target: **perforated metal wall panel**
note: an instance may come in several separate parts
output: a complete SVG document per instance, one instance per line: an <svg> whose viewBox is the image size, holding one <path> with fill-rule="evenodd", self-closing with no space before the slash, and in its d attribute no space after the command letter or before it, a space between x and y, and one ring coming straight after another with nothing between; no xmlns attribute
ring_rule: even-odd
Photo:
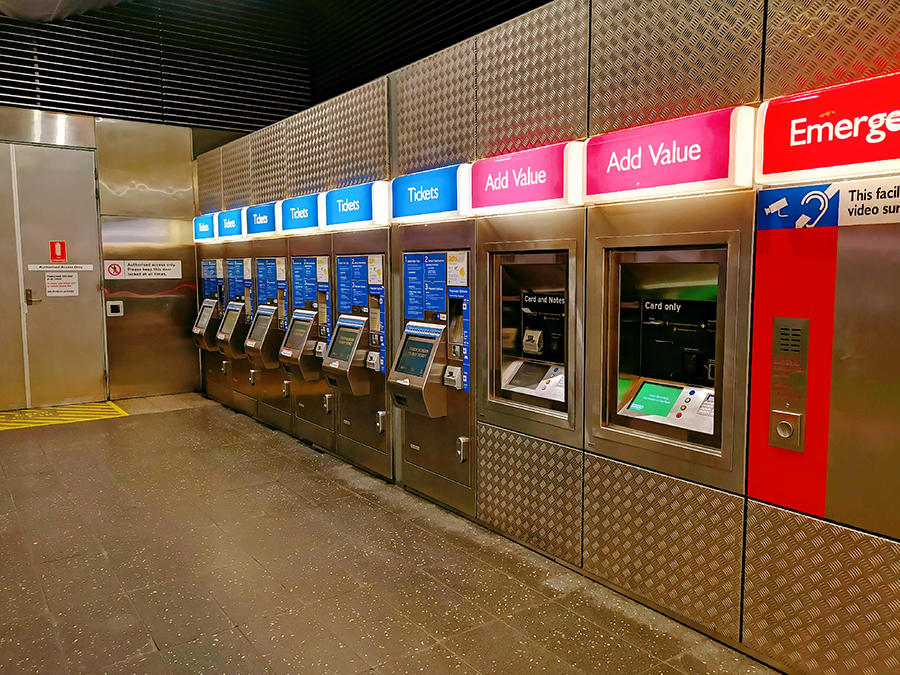
<svg viewBox="0 0 900 675"><path fill-rule="evenodd" d="M490 425L479 423L478 428L478 463L477 518L504 532L575 565L581 565L583 452Z"/></svg>
<svg viewBox="0 0 900 675"><path fill-rule="evenodd" d="M330 135L333 140L333 149L337 186L341 187L390 178L389 139L388 82L386 76L330 100Z"/></svg>
<svg viewBox="0 0 900 675"><path fill-rule="evenodd" d="M242 207L250 205L251 189L251 160L250 137L246 136L222 146L222 175L223 209L229 209Z"/></svg>
<svg viewBox="0 0 900 675"><path fill-rule="evenodd" d="M329 133L331 102L325 102L291 117L286 120L286 132L287 148L285 161L287 196L292 197L333 189L337 186L332 149L332 139Z"/></svg>
<svg viewBox="0 0 900 675"><path fill-rule="evenodd" d="M896 1L870 0L768 0L764 94L767 99L829 85L900 70L900 6Z"/></svg>
<svg viewBox="0 0 900 675"><path fill-rule="evenodd" d="M547 5L477 36L477 155L486 157L587 136L588 54L589 0L556 0Z"/></svg>
<svg viewBox="0 0 900 675"><path fill-rule="evenodd" d="M734 495L586 453L585 460L584 512L584 569L734 640L740 637L741 579L744 500Z"/></svg>
<svg viewBox="0 0 900 675"><path fill-rule="evenodd" d="M760 96L764 0L664 0L658 3L639 0L612 0L593 5L591 67L591 135L713 109L758 101Z"/></svg>
<svg viewBox="0 0 900 675"><path fill-rule="evenodd" d="M900 544L803 515L752 501L748 505L744 627L743 642L752 648L802 672L835 675L900 673Z"/></svg>
<svg viewBox="0 0 900 675"><path fill-rule="evenodd" d="M285 120L264 128L250 135L251 169L251 204L261 204L285 198L286 186L285 164L286 150L286 132L287 122Z"/></svg>
<svg viewBox="0 0 900 675"><path fill-rule="evenodd" d="M475 42L473 38L398 71L396 79L398 166L400 175L433 168L472 161L475 155L475 122L476 106L475 75L476 63Z"/></svg>
<svg viewBox="0 0 900 675"><path fill-rule="evenodd" d="M199 205L201 213L217 212L223 210L221 148L216 149L197 156L197 173Z"/></svg>

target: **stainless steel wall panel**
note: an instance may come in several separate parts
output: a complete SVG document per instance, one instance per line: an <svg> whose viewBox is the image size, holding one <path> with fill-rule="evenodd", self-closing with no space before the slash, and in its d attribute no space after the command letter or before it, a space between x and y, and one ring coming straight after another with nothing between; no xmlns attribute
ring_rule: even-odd
<svg viewBox="0 0 900 675"><path fill-rule="evenodd" d="M95 148L95 126L93 117L6 107L0 107L0 141L4 141L75 147Z"/></svg>
<svg viewBox="0 0 900 675"><path fill-rule="evenodd" d="M329 132L332 139L337 186L342 187L390 178L389 133L388 78L384 77L334 98L330 102L331 110Z"/></svg>
<svg viewBox="0 0 900 675"><path fill-rule="evenodd" d="M750 500L748 504L743 642L749 647L801 672L837 675L895 673L900 671L900 543L891 541Z"/></svg>
<svg viewBox="0 0 900 675"><path fill-rule="evenodd" d="M286 180L285 169L287 120L282 121L266 127L250 135L251 157L251 204L262 204L286 198Z"/></svg>
<svg viewBox="0 0 900 675"><path fill-rule="evenodd" d="M0 411L27 408L25 374L25 354L23 346L23 323L22 302L25 294L19 280L18 239L16 228L16 212L13 185L13 167L11 146L0 142L0 268L6 271L8 281L0 285L0 342L3 346L3 357L0 361Z"/></svg>
<svg viewBox="0 0 900 675"><path fill-rule="evenodd" d="M495 528L575 565L581 565L583 455L581 451L480 422L477 426L478 440L477 518Z"/></svg>
<svg viewBox="0 0 900 675"><path fill-rule="evenodd" d="M811 89L900 70L900 7L896 1L868 0L769 0L767 17L764 98L768 99Z"/></svg>
<svg viewBox="0 0 900 675"><path fill-rule="evenodd" d="M222 178L222 154L221 147L197 156L197 185L200 213L207 213L220 211L224 209L223 203Z"/></svg>
<svg viewBox="0 0 900 675"><path fill-rule="evenodd" d="M651 3L640 0L613 0L594 4L592 20L590 135L723 107L758 101L760 96L764 0L667 0Z"/></svg>
<svg viewBox="0 0 900 675"><path fill-rule="evenodd" d="M331 148L333 140L329 134L331 103L325 102L291 117L286 120L286 138L287 148L285 162L287 196L291 197L325 191L336 187L334 160Z"/></svg>
<svg viewBox="0 0 900 675"><path fill-rule="evenodd" d="M589 0L557 0L477 36L477 153L480 158L587 136Z"/></svg>
<svg viewBox="0 0 900 675"><path fill-rule="evenodd" d="M251 195L251 152L250 137L246 136L222 147L222 174L223 208L230 209L242 207L250 205Z"/></svg>
<svg viewBox="0 0 900 675"><path fill-rule="evenodd" d="M401 175L443 166L473 161L475 154L476 99L475 82L476 61L475 42L472 38L398 71L396 79L398 146L398 170Z"/></svg>
<svg viewBox="0 0 900 675"><path fill-rule="evenodd" d="M191 129L137 122L97 118L96 123L96 134L101 215L142 216L189 219L194 216Z"/></svg>
<svg viewBox="0 0 900 675"><path fill-rule="evenodd" d="M584 492L584 569L621 587L734 640L740 639L741 582L744 500L737 496L586 453Z"/></svg>

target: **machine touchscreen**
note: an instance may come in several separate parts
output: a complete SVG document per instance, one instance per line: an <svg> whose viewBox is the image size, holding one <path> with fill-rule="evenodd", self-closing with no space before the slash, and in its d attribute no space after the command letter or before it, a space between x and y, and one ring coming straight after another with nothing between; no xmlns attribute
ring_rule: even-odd
<svg viewBox="0 0 900 675"><path fill-rule="evenodd" d="M432 350L435 344L433 340L427 340L416 338L412 336L407 336L402 347L402 352L396 370L401 373L419 378L424 376Z"/></svg>
<svg viewBox="0 0 900 675"><path fill-rule="evenodd" d="M350 361L358 333L356 330L344 327L339 327L332 343L331 349L329 353L329 357L341 361Z"/></svg>
<svg viewBox="0 0 900 675"><path fill-rule="evenodd" d="M262 342L264 339L274 315L258 313L248 338L248 341Z"/></svg>
<svg viewBox="0 0 900 675"><path fill-rule="evenodd" d="M547 365L530 362L523 362L517 371L515 375L508 384L508 386L531 389L535 388L543 380L547 370Z"/></svg>
<svg viewBox="0 0 900 675"><path fill-rule="evenodd" d="M671 386L650 382L644 382L627 409L642 413L664 417L668 416L678 400L683 388L679 386Z"/></svg>
<svg viewBox="0 0 900 675"><path fill-rule="evenodd" d="M294 351L302 349L305 343L308 332L312 322L296 319L292 322L288 336L285 342L284 348Z"/></svg>
<svg viewBox="0 0 900 675"><path fill-rule="evenodd" d="M223 319L219 332L227 335L231 334L235 327L239 317L239 311L229 309Z"/></svg>
<svg viewBox="0 0 900 675"><path fill-rule="evenodd" d="M214 308L210 305L204 305L201 309L201 311L196 322L195 327L199 329L204 329L208 323L211 317Z"/></svg>

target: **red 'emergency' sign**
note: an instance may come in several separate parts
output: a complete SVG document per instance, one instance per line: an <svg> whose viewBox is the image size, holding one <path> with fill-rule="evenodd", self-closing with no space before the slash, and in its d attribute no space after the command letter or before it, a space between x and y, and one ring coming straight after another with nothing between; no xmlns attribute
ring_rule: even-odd
<svg viewBox="0 0 900 675"><path fill-rule="evenodd" d="M49 241L50 253L50 263L67 263L66 241Z"/></svg>

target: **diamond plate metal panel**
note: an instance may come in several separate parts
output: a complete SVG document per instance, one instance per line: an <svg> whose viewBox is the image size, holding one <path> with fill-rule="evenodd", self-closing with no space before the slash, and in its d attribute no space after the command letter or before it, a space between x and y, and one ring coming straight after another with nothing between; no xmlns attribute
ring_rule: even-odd
<svg viewBox="0 0 900 675"><path fill-rule="evenodd" d="M325 102L286 119L286 135L287 149L285 161L287 196L291 197L325 191L337 187L333 155L331 145L333 140L329 134L331 102Z"/></svg>
<svg viewBox="0 0 900 675"><path fill-rule="evenodd" d="M210 151L197 156L197 173L199 206L201 213L217 212L223 210L222 175L221 148Z"/></svg>
<svg viewBox="0 0 900 675"><path fill-rule="evenodd" d="M575 565L581 565L583 452L486 424L478 424L478 475L477 508L478 518L502 531Z"/></svg>
<svg viewBox="0 0 900 675"><path fill-rule="evenodd" d="M585 459L584 528L584 569L734 640L740 637L740 618L744 499L734 495L588 454Z"/></svg>
<svg viewBox="0 0 900 675"><path fill-rule="evenodd" d="M388 82L386 77L374 81L331 100L330 134L333 139L333 148L337 186L341 187L390 178L389 140Z"/></svg>
<svg viewBox="0 0 900 675"><path fill-rule="evenodd" d="M900 543L884 539L789 511L751 501L748 507L744 625L744 644L802 672L834 675L900 673Z"/></svg>
<svg viewBox="0 0 900 675"><path fill-rule="evenodd" d="M605 3L595 3L592 20L591 79L591 114L590 131L592 135L713 109L758 101L760 92L764 0L664 0L658 3L639 0L615 0Z"/></svg>
<svg viewBox="0 0 900 675"><path fill-rule="evenodd" d="M896 1L868 0L769 0L767 20L764 96L770 98L900 70L900 6Z"/></svg>
<svg viewBox="0 0 900 675"><path fill-rule="evenodd" d="M398 71L396 81L398 145L398 171L403 174L472 161L475 156L475 70L476 66L474 37Z"/></svg>
<svg viewBox="0 0 900 675"><path fill-rule="evenodd" d="M249 206L251 197L251 148L249 135L222 146L222 174L223 208L229 209Z"/></svg>
<svg viewBox="0 0 900 675"><path fill-rule="evenodd" d="M587 134L589 0L556 0L547 5L481 34L477 38L477 155L486 157L583 137Z"/></svg>
<svg viewBox="0 0 900 675"><path fill-rule="evenodd" d="M257 131L250 136L251 158L251 204L261 204L285 198L286 184L285 166L286 146L286 133L287 121L282 121Z"/></svg>

